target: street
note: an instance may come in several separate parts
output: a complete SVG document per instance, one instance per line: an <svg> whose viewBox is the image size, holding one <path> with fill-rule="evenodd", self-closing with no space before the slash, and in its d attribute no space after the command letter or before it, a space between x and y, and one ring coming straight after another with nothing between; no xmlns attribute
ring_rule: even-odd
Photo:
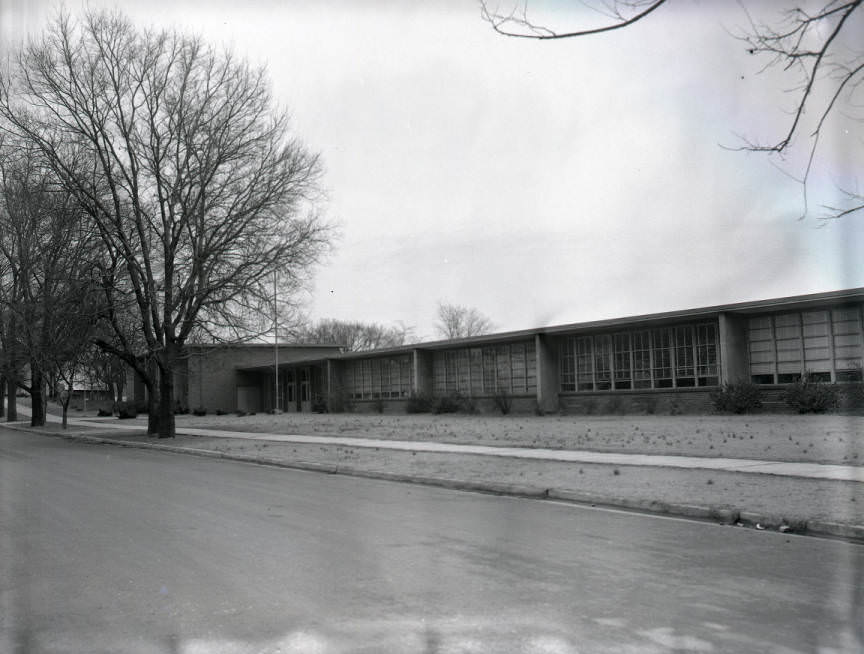
<svg viewBox="0 0 864 654"><path fill-rule="evenodd" d="M496 652L860 652L864 615L864 545L569 505L290 470L150 451L74 443L0 428L0 653L55 652L311 652L477 653Z"/></svg>

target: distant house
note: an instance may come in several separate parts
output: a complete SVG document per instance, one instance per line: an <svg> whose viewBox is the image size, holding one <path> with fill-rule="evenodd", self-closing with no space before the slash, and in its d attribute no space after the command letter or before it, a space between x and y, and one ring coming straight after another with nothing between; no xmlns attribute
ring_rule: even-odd
<svg viewBox="0 0 864 654"><path fill-rule="evenodd" d="M344 352L336 345L279 345L277 378L274 345L191 346L178 377L178 399L183 406L229 411L295 411L336 410L349 404L355 410L401 411L411 395L470 397L480 411L495 409L495 395L507 395L515 411L553 411L655 410L706 411L711 408L709 393L722 383L747 379L764 386L769 399L807 372L811 378L839 382L860 380L864 350L862 319L864 287L839 291L547 327L361 352ZM143 385L135 385L135 399L143 401Z"/></svg>

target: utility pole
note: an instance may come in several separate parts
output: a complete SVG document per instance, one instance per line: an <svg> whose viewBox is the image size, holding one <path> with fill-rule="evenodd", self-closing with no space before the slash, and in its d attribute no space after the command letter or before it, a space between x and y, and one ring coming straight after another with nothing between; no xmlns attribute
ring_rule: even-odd
<svg viewBox="0 0 864 654"><path fill-rule="evenodd" d="M277 275L274 270L273 283L273 290L274 310L273 314L274 320L274 412L278 414L280 412L279 401L279 383L278 378L279 374L278 331L278 311L277 288Z"/></svg>

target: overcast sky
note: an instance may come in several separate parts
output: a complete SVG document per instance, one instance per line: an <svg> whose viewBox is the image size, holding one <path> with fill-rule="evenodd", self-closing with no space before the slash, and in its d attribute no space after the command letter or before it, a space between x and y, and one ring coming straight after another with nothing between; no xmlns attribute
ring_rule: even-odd
<svg viewBox="0 0 864 654"><path fill-rule="evenodd" d="M543 42L503 38L481 20L474 0L419 2L415 0L220 2L212 0L147 0L115 3L142 24L176 25L233 47L254 62L267 65L278 100L290 109L297 134L324 157L329 219L340 224L341 237L330 260L317 271L307 307L312 317L409 324L420 337L432 337L437 300L477 307L505 330L863 286L864 216L825 225L814 219L801 221L801 188L783 172L801 174L800 152L784 162L720 147L741 145L740 135L765 142L781 138L795 96L785 91L795 83L773 71L757 76L760 65L731 34L747 24L738 4L679 0L626 30L588 38ZM849 108L828 125L814 175L811 206L839 201L835 185L861 184L862 128ZM50 3L0 0L0 35L6 42L37 26L50 11ZM579 20L566 9L581 6L575 2L556 2L555 21ZM769 18L780 3L764 3L753 10Z"/></svg>

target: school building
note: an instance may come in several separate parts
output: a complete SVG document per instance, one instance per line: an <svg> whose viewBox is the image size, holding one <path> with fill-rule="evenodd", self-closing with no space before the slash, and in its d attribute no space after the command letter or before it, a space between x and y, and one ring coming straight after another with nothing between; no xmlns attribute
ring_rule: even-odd
<svg viewBox="0 0 864 654"><path fill-rule="evenodd" d="M281 345L190 346L178 380L178 397L183 406L218 411L316 411L343 410L401 412L411 395L471 397L479 411L495 411L495 395L507 395L514 412L669 412L710 412L710 392L722 383L749 380L765 387L767 401L778 400L784 387L806 373L816 379L833 382L861 381L864 348L864 287L838 291L539 328L360 352L345 352L337 345Z"/></svg>

